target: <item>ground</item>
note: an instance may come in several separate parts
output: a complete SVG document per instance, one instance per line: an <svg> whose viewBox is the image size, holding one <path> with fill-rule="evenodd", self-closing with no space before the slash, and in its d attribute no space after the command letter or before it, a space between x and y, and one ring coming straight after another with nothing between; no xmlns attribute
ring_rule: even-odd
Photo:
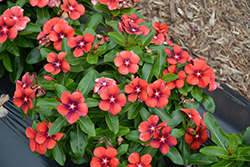
<svg viewBox="0 0 250 167"><path fill-rule="evenodd" d="M235 90L245 97L250 100L250 18L250 0L140 0L140 3L135 4L135 9L144 15L147 21L153 23L157 21L162 24L167 24L169 29L169 39L175 44L177 44L189 52L192 58L205 58L209 66L213 68L215 72L216 78L220 83L223 83Z"/></svg>

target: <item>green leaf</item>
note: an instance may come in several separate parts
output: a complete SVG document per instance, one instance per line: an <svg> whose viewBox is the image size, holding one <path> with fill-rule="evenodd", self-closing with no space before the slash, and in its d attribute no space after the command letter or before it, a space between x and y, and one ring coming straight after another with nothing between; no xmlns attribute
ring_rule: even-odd
<svg viewBox="0 0 250 167"><path fill-rule="evenodd" d="M119 126L119 130L117 134L116 135L117 137L126 135L126 134L130 132L130 128L121 126Z"/></svg>
<svg viewBox="0 0 250 167"><path fill-rule="evenodd" d="M212 141L218 145L219 146L225 149L226 151L229 145L229 140L228 136L224 133L219 125L218 125L216 121L210 113L206 113L204 119L205 124L211 132L212 136Z"/></svg>
<svg viewBox="0 0 250 167"><path fill-rule="evenodd" d="M5 72L4 67L2 61L0 61L0 79L4 74L4 70Z"/></svg>
<svg viewBox="0 0 250 167"><path fill-rule="evenodd" d="M49 20L50 19L50 15L48 9L45 7L41 8L36 8L37 10L36 9L37 12L36 17L37 15L37 20L41 27L42 26L43 26L45 22Z"/></svg>
<svg viewBox="0 0 250 167"><path fill-rule="evenodd" d="M40 86L46 89L51 90L55 90L55 82L53 81L44 81L38 84L40 85Z"/></svg>
<svg viewBox="0 0 250 167"><path fill-rule="evenodd" d="M91 28L86 28L83 33L84 36L86 33L89 33L93 35L94 37L96 34L96 32Z"/></svg>
<svg viewBox="0 0 250 167"><path fill-rule="evenodd" d="M4 66L7 71L12 72L13 70L11 63L11 61L8 55L6 54L3 59L3 64Z"/></svg>
<svg viewBox="0 0 250 167"><path fill-rule="evenodd" d="M47 58L48 54L52 52L54 52L46 48L41 48L40 52L41 54L43 59Z"/></svg>
<svg viewBox="0 0 250 167"><path fill-rule="evenodd" d="M151 83L151 79L150 76L152 68L153 65L148 63L145 63L142 68L142 78L141 76L142 79L147 81L147 82Z"/></svg>
<svg viewBox="0 0 250 167"><path fill-rule="evenodd" d="M165 56L166 52L165 51L161 49L161 50L158 51L158 67L157 65L158 69L157 70L158 72L157 77L158 75L159 77L160 73L161 75L164 70L164 65L166 62L166 54Z"/></svg>
<svg viewBox="0 0 250 167"><path fill-rule="evenodd" d="M67 125L67 120L61 116L59 116L52 124L50 128L49 129L49 134L50 136L55 134L59 132L60 132L61 128Z"/></svg>
<svg viewBox="0 0 250 167"><path fill-rule="evenodd" d="M77 64L79 65L73 65L75 66L71 65L70 67L70 71L73 72L80 72L84 71L84 69L81 64Z"/></svg>
<svg viewBox="0 0 250 167"><path fill-rule="evenodd" d="M63 146L61 146L58 142L55 147L52 149L52 153L54 158L56 161L57 162L61 165L64 166L64 164L66 160L66 156L63 150Z"/></svg>
<svg viewBox="0 0 250 167"><path fill-rule="evenodd" d="M180 93L186 96L188 95L188 85L186 81L185 80L184 85L182 88L178 89L179 93Z"/></svg>
<svg viewBox="0 0 250 167"><path fill-rule="evenodd" d="M122 46L126 46L125 40L124 36L118 33L114 32L109 32L108 35L113 39L120 45Z"/></svg>
<svg viewBox="0 0 250 167"><path fill-rule="evenodd" d="M223 160L217 163L212 165L211 167L235 167L238 165L236 163L229 160Z"/></svg>
<svg viewBox="0 0 250 167"><path fill-rule="evenodd" d="M56 109L57 109L57 105L61 103L59 102L58 102L56 98L42 98L44 99L40 99L37 104L37 106L44 108L43 107L45 108L50 107Z"/></svg>
<svg viewBox="0 0 250 167"><path fill-rule="evenodd" d="M246 133L245 131L243 139L242 143L247 146L250 146L250 128L249 126L246 130Z"/></svg>
<svg viewBox="0 0 250 167"><path fill-rule="evenodd" d="M179 125L179 123L183 120L181 119L185 118L186 114L183 112L179 110L176 110L172 112L173 122L172 128L173 127L177 127L175 126Z"/></svg>
<svg viewBox="0 0 250 167"><path fill-rule="evenodd" d="M98 13L96 13L90 17L87 22L85 26L85 28L93 28L91 29L96 30L97 26L98 25L99 25L102 19L102 15Z"/></svg>
<svg viewBox="0 0 250 167"><path fill-rule="evenodd" d="M87 146L88 142L87 138L86 138L84 133L81 130L79 126L80 125L74 124L72 128L71 127L70 136L70 145L72 150L75 154L76 156L81 157L83 156L85 151L85 147Z"/></svg>
<svg viewBox="0 0 250 167"><path fill-rule="evenodd" d="M143 106L140 111L140 114L143 120L143 121L147 121L147 120L150 115L150 114Z"/></svg>
<svg viewBox="0 0 250 167"><path fill-rule="evenodd" d="M191 89L191 94L199 103L202 99L202 88L201 90L198 86L194 86L192 90Z"/></svg>
<svg viewBox="0 0 250 167"><path fill-rule="evenodd" d="M104 62L114 62L115 56L116 58L116 53L119 51L115 50L111 50L111 51L104 55Z"/></svg>
<svg viewBox="0 0 250 167"><path fill-rule="evenodd" d="M57 93L58 97L61 97L62 93L66 92L67 91L68 91L63 85L59 84L55 84L55 86Z"/></svg>
<svg viewBox="0 0 250 167"><path fill-rule="evenodd" d="M238 141L238 137L234 134L232 134L229 139L229 149L231 154L234 154L236 151L238 147L239 143Z"/></svg>
<svg viewBox="0 0 250 167"><path fill-rule="evenodd" d="M26 62L29 64L35 64L41 61L42 59L43 61L42 55L41 55L39 50L36 48L34 48L28 55L26 58Z"/></svg>
<svg viewBox="0 0 250 167"><path fill-rule="evenodd" d="M0 53L5 50L8 43L8 38L4 43L0 44Z"/></svg>
<svg viewBox="0 0 250 167"><path fill-rule="evenodd" d="M185 132L185 130L181 128L181 129L174 128L173 130L172 128L172 132L171 135L177 138L181 138L180 137L184 136Z"/></svg>
<svg viewBox="0 0 250 167"><path fill-rule="evenodd" d="M85 98L84 104L85 103L86 103L88 107L88 108L92 108L98 106L99 103L100 102L92 98Z"/></svg>
<svg viewBox="0 0 250 167"><path fill-rule="evenodd" d="M116 134L118 133L119 129L119 120L118 115L113 115L108 112L105 112L105 120L108 126L108 128Z"/></svg>
<svg viewBox="0 0 250 167"><path fill-rule="evenodd" d="M6 50L10 53L16 56L20 56L19 50L15 42L14 41L10 42L9 40L5 42L7 42Z"/></svg>
<svg viewBox="0 0 250 167"><path fill-rule="evenodd" d="M236 154L237 156L233 158L233 160L240 161L250 161L250 147L239 147L236 152Z"/></svg>
<svg viewBox="0 0 250 167"><path fill-rule="evenodd" d="M158 115L161 120L163 121L167 121L167 125L173 125L173 120L171 115L165 108L161 108L155 107L156 108L151 108L149 109L153 114Z"/></svg>
<svg viewBox="0 0 250 167"><path fill-rule="evenodd" d="M67 38L63 38L62 41L62 47L61 51L64 52L68 53L71 52L71 48L69 47L67 43L68 43L68 39Z"/></svg>
<svg viewBox="0 0 250 167"><path fill-rule="evenodd" d="M14 40L17 45L21 47L25 47L25 48L29 47L27 40L23 37L21 36L17 36Z"/></svg>
<svg viewBox="0 0 250 167"><path fill-rule="evenodd" d="M130 109L129 108L128 115L128 119L134 119L137 115L143 106L143 102L142 104L139 100L137 103L136 101Z"/></svg>
<svg viewBox="0 0 250 167"><path fill-rule="evenodd" d="M203 147L200 151L202 153L209 156L216 156L222 158L228 158L229 154L229 152L223 148L219 146L205 146L207 147Z"/></svg>
<svg viewBox="0 0 250 167"><path fill-rule="evenodd" d="M71 65L77 65L84 61L86 61L86 58L82 56L83 57L74 57L72 52L71 52L67 54L66 57L66 61Z"/></svg>
<svg viewBox="0 0 250 167"><path fill-rule="evenodd" d="M117 153L116 158L120 158L119 157L127 152L129 145L130 144L123 144L121 145L117 148L118 154Z"/></svg>
<svg viewBox="0 0 250 167"><path fill-rule="evenodd" d="M41 28L37 25L33 23L29 22L24 30L18 32L18 35L26 35L34 33L37 33L41 31Z"/></svg>
<svg viewBox="0 0 250 167"><path fill-rule="evenodd" d="M139 138L140 132L139 134L138 130L132 130L134 131L130 131L125 137L126 139L137 142L141 143L141 140Z"/></svg>
<svg viewBox="0 0 250 167"><path fill-rule="evenodd" d="M167 154L164 155L168 157L173 161L171 162L174 162L175 164L182 165L183 165L183 160L178 150L174 147L170 147L170 148Z"/></svg>
<svg viewBox="0 0 250 167"><path fill-rule="evenodd" d="M97 3L94 7L95 9L101 11L105 13L109 13L112 12L108 9L107 5L101 4L102 3Z"/></svg>
<svg viewBox="0 0 250 167"><path fill-rule="evenodd" d="M188 145L184 139L184 137L180 137L182 138L178 138L178 148L180 151L183 158L184 164L188 164L188 160L190 155L189 143ZM171 135L173 135L172 133Z"/></svg>
<svg viewBox="0 0 250 167"><path fill-rule="evenodd" d="M153 158L154 157L158 150L158 148L154 148L150 146L148 146L144 148L140 153L141 156L146 154L150 154Z"/></svg>
<svg viewBox="0 0 250 167"><path fill-rule="evenodd" d="M25 3L29 2L27 1L29 0L17 0L15 4L15 6L23 7Z"/></svg>
<svg viewBox="0 0 250 167"><path fill-rule="evenodd" d="M170 82L179 78L179 76L175 74L171 73L166 73L168 74L163 75L162 80L166 82Z"/></svg>
<svg viewBox="0 0 250 167"><path fill-rule="evenodd" d="M95 127L93 123L89 117L87 116L84 117L80 116L79 120L77 122L80 127L83 131L91 136L96 136Z"/></svg>
<svg viewBox="0 0 250 167"><path fill-rule="evenodd" d="M193 154L189 157L188 162L188 164L196 165L201 164L211 164L215 162L218 162L218 158L217 158L213 156L208 156L200 153L198 154Z"/></svg>
<svg viewBox="0 0 250 167"><path fill-rule="evenodd" d="M155 30L153 29L151 29L149 34L142 37L142 46L143 48L149 45L154 37L155 33Z"/></svg>
<svg viewBox="0 0 250 167"><path fill-rule="evenodd" d="M98 61L98 57L99 57L97 53L95 53L89 54L91 53L88 54L86 59L89 64L96 64Z"/></svg>
<svg viewBox="0 0 250 167"><path fill-rule="evenodd" d="M204 93L202 93L202 101L201 102L206 110L212 113L215 111L215 104L213 98L208 95Z"/></svg>
<svg viewBox="0 0 250 167"><path fill-rule="evenodd" d="M83 95L84 96L86 97L89 92L94 88L95 84L95 75L94 71L90 70L89 71L87 74L87 75L84 76L78 85L77 89L81 91Z"/></svg>
<svg viewBox="0 0 250 167"><path fill-rule="evenodd" d="M19 57L13 56L15 57L11 59L12 66L13 68L13 73L12 71L9 75L12 82L15 83L20 77L23 71L24 67L23 62L20 55Z"/></svg>

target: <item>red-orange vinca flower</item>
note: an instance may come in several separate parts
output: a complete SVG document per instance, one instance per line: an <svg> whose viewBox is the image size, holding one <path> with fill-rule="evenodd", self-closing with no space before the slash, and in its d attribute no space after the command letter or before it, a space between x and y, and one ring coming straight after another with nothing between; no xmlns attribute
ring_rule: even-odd
<svg viewBox="0 0 250 167"><path fill-rule="evenodd" d="M147 100L147 94L146 90L148 85L147 81L143 80L140 78L136 78L132 80L131 84L126 84L124 88L126 93L131 94L128 97L128 101L135 102L137 99L139 93L139 98L142 102L143 101Z"/></svg>
<svg viewBox="0 0 250 167"><path fill-rule="evenodd" d="M177 75L179 76L179 78L170 82L166 83L166 87L167 86L171 89L177 88L178 89L182 88L184 85L184 81L186 77L186 73L183 71L179 71ZM177 70L177 65L172 65L168 67L168 70L164 70L163 73L163 75L168 74L166 73L171 73L176 74Z"/></svg>
<svg viewBox="0 0 250 167"><path fill-rule="evenodd" d="M171 58L167 58L167 62L171 64L173 64L182 63L182 64L186 63L187 60L190 56L188 52L186 51L182 51L181 47L177 45L174 45L173 47L173 51L168 48L165 49L165 51L168 55L172 56Z"/></svg>
<svg viewBox="0 0 250 167"><path fill-rule="evenodd" d="M58 112L62 115L63 115L67 116L65 117L68 122L68 123L72 124L76 122L79 118L81 116L86 116L88 112L88 107L86 103L84 103L85 100L82 94L77 90L71 94L67 91L63 93L62 92L61 99L62 103L57 106L57 108Z"/></svg>
<svg viewBox="0 0 250 167"><path fill-rule="evenodd" d="M148 27L145 25L139 25L135 23L131 22L124 21L123 27L126 31L127 33L131 34L142 35L140 34L144 35L148 35L150 31Z"/></svg>
<svg viewBox="0 0 250 167"><path fill-rule="evenodd" d="M22 107L23 112L24 112L26 115L28 111L28 107L29 109L33 108L33 101L32 103L31 99L35 98L35 91L30 88L22 89L24 88L20 88L16 89L16 90L14 94L13 100L14 104L18 107Z"/></svg>
<svg viewBox="0 0 250 167"><path fill-rule="evenodd" d="M196 131L195 129L195 133L194 135L188 132L185 133L185 138L184 136L185 141L189 144L190 142L191 144L189 148L193 150L195 150L199 148L208 138L207 131L207 127L202 127L201 129L201 126L197 126Z"/></svg>
<svg viewBox="0 0 250 167"><path fill-rule="evenodd" d="M31 127L27 127L26 130L26 136L29 138L31 151L33 152L35 151L39 153L40 154L45 154L47 150L45 144L45 143L40 144L36 142L35 137L36 139L37 132Z"/></svg>
<svg viewBox="0 0 250 167"><path fill-rule="evenodd" d="M46 45L46 47L47 47L51 45L51 43L49 43L50 41L48 37L49 36L45 36L47 35L42 31L38 34L37 39L38 41L39 39L39 45L43 46Z"/></svg>
<svg viewBox="0 0 250 167"><path fill-rule="evenodd" d="M76 47L74 51L73 50L73 54L76 58L77 57L83 56L83 50L85 53L89 52L95 39L93 35L89 33L86 33L85 36L83 36L79 35L74 38L69 39L68 42L68 46L72 48Z"/></svg>
<svg viewBox="0 0 250 167"><path fill-rule="evenodd" d="M127 167L151 167L150 163L152 160L152 159L151 155L147 154L144 155L140 157L140 155L138 153L134 152L130 154L128 158L128 161L132 164L128 164Z"/></svg>
<svg viewBox="0 0 250 167"><path fill-rule="evenodd" d="M61 28L62 27L68 26L68 22L63 18L55 17L51 19L47 21L46 21L43 27L43 30L44 34L48 34L52 31L54 30L54 26L57 24L60 24Z"/></svg>
<svg viewBox="0 0 250 167"><path fill-rule="evenodd" d="M187 109L184 108L180 109L180 110L186 113L190 119L194 121L197 126L200 126L201 120L202 119L200 115L194 108L190 109Z"/></svg>
<svg viewBox="0 0 250 167"><path fill-rule="evenodd" d="M63 3L61 6L61 8L65 11L69 12L69 16L72 20L76 20L82 15L85 13L85 7L81 4L77 4L79 3L75 0L63 0L64 5Z"/></svg>
<svg viewBox="0 0 250 167"><path fill-rule="evenodd" d="M141 132L139 138L144 142L145 142L151 139L155 134L155 132L160 130L167 126L167 121L165 121L161 123L158 126L157 124L159 120L159 117L156 115L152 115L147 119L149 120L141 122L139 126L138 127L138 131Z"/></svg>
<svg viewBox="0 0 250 167"><path fill-rule="evenodd" d="M24 17L23 14L24 9L22 9L22 8L18 6L15 6L10 9L5 10L2 16L5 18L7 18L11 19L15 22L14 26L18 31L22 30L26 28L26 24L31 21L30 20L28 17Z"/></svg>
<svg viewBox="0 0 250 167"><path fill-rule="evenodd" d="M140 57L136 54L132 52L128 51L123 51L118 54L118 56L114 59L114 63L118 68L119 66L118 70L120 74L127 75L130 71L130 73L134 74L138 71L139 67L138 64L140 61Z"/></svg>
<svg viewBox="0 0 250 167"><path fill-rule="evenodd" d="M99 90L99 94L102 100L100 101L99 106L101 110L108 111L113 115L117 115L121 110L121 107L125 106L126 102L127 102L125 94L120 94L119 95L120 91L117 85L116 84L105 88L103 88Z"/></svg>
<svg viewBox="0 0 250 167"><path fill-rule="evenodd" d="M197 85L202 88L204 88L208 86L208 85L211 81L211 76L213 73L213 69L209 68L205 60L201 58L197 58L199 59L195 59L192 61L193 63L194 64L190 64L186 65L184 69L187 74L188 74L187 79L187 83L193 85Z"/></svg>
<svg viewBox="0 0 250 167"><path fill-rule="evenodd" d="M53 52L52 52L48 54L47 59L47 60L49 63L44 66L44 69L48 72L49 72L54 75L58 74L61 70L65 73L66 73L70 70L70 66L68 62L65 59L65 57L67 53L65 52L60 52L58 55L58 56Z"/></svg>
<svg viewBox="0 0 250 167"><path fill-rule="evenodd" d="M18 33L16 28L14 27L13 27L15 23L15 21L14 20L9 18L5 18L2 16L0 16L0 44L5 42L7 38L11 39L15 39L17 35L17 33Z"/></svg>
<svg viewBox="0 0 250 167"><path fill-rule="evenodd" d="M31 5L31 6L35 7L33 6L38 6L39 8L43 8L44 7L48 4L49 0L29 0Z"/></svg>
<svg viewBox="0 0 250 167"><path fill-rule="evenodd" d="M49 126L45 121L37 124L37 133L35 137L35 139L36 143L40 144L44 144L47 149L53 149L55 147L56 143L55 139L56 140L59 141L63 136L64 134L59 132L54 135L52 135L50 136L48 132L50 127L53 124L49 122Z"/></svg>
<svg viewBox="0 0 250 167"><path fill-rule="evenodd" d="M159 79L155 81L154 84L149 84L147 88L148 98L145 102L147 106L154 108L156 106L160 108L161 108L165 107L168 103L168 97L169 97L171 92L170 91L169 87L165 86L165 82L163 80Z"/></svg>
<svg viewBox="0 0 250 167"><path fill-rule="evenodd" d="M99 0L100 3L105 4L108 6L109 10L113 10L117 9L119 2L119 0Z"/></svg>
<svg viewBox="0 0 250 167"><path fill-rule="evenodd" d="M163 34L159 34L157 35L156 33L151 42L151 43L158 44L162 44L164 41L164 35Z"/></svg>
<svg viewBox="0 0 250 167"><path fill-rule="evenodd" d="M123 14L122 16L122 20L126 22L131 22L136 24L140 24L141 22L145 22L145 20L143 19L139 19L137 15L135 13L131 13L130 16L126 14Z"/></svg>
<svg viewBox="0 0 250 167"><path fill-rule="evenodd" d="M155 139L150 141L150 146L154 148L159 148L159 150L160 150L162 154L166 154L169 150L171 146L173 146L177 145L177 140L174 136L170 136L170 135L172 132L172 130L170 126L169 126L162 128L161 134L160 131L156 131L155 137L154 137Z"/></svg>
<svg viewBox="0 0 250 167"><path fill-rule="evenodd" d="M216 75L212 74L210 80L209 87L208 91L212 91L216 89L218 86L219 88L219 83L215 82L215 76Z"/></svg>
<svg viewBox="0 0 250 167"><path fill-rule="evenodd" d="M167 33L166 32L168 31L168 27L167 24L162 24L162 26L159 22L155 22L153 28L156 32L156 33L160 34L164 34L162 35L167 36Z"/></svg>
<svg viewBox="0 0 250 167"><path fill-rule="evenodd" d="M98 77L95 81L94 93L97 93L101 87L108 87L116 84L116 81L112 79L103 77L99 78Z"/></svg>
<svg viewBox="0 0 250 167"><path fill-rule="evenodd" d="M59 51L60 49L61 51L62 39L65 37L69 39L73 37L75 33L75 30L70 26L65 26L65 23L59 23L54 26L53 31L51 31L48 37L50 40L54 42L53 44L55 49Z"/></svg>
<svg viewBox="0 0 250 167"><path fill-rule="evenodd" d="M95 157L93 157L90 163L90 166L93 167L117 167L119 164L119 160L115 157L118 153L117 150L111 147L109 147L106 149L103 147L97 147L96 149L95 147L94 153Z"/></svg>
<svg viewBox="0 0 250 167"><path fill-rule="evenodd" d="M59 0L49 0L49 1L47 5L52 8L55 7L59 7L61 3L61 1Z"/></svg>
<svg viewBox="0 0 250 167"><path fill-rule="evenodd" d="M25 88L23 89L28 88L33 85L33 79L34 75L33 74L30 78L29 73L30 72L26 72L24 76L22 77L22 81L16 81L16 89L21 88Z"/></svg>

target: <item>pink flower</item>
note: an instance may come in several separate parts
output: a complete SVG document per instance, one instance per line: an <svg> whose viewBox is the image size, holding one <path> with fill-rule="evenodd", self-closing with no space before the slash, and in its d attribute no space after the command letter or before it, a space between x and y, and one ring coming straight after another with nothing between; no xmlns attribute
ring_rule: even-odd
<svg viewBox="0 0 250 167"><path fill-rule="evenodd" d="M148 85L147 81L143 80L139 78L136 78L132 80L131 84L126 84L124 88L126 93L131 94L128 97L128 101L135 102L138 97L138 93L139 95L139 99L142 101L146 101L147 99L147 94L146 90Z"/></svg>
<svg viewBox="0 0 250 167"><path fill-rule="evenodd" d="M63 3L61 6L61 8L65 11L69 12L69 16L72 20L76 20L82 15L85 13L85 7L81 4L77 4L79 3L75 0L63 0L64 5Z"/></svg>
<svg viewBox="0 0 250 167"><path fill-rule="evenodd" d="M109 10L113 10L117 9L119 2L119 0L99 0L100 3L105 4L108 6Z"/></svg>
<svg viewBox="0 0 250 167"><path fill-rule="evenodd" d="M171 64L173 64L182 63L182 64L186 63L187 60L190 56L188 52L186 51L182 51L181 47L177 45L174 45L173 47L173 51L168 48L165 49L165 51L168 55L172 56L171 58L167 58L167 62Z"/></svg>
<svg viewBox="0 0 250 167"><path fill-rule="evenodd" d="M35 98L35 91L30 88L25 88L27 89L22 88L18 88L18 90L17 88L14 94L14 95L13 103L18 107L22 107L23 112L26 114L27 114L28 110L28 108L31 109L33 108L33 103L31 99Z"/></svg>
<svg viewBox="0 0 250 167"><path fill-rule="evenodd" d="M12 19L8 18L3 19L5 18L2 16L0 16L0 44L5 42L7 38L11 39L15 39L17 35L17 33L18 33L16 28L14 27L13 27L15 23L16 22Z"/></svg>
<svg viewBox="0 0 250 167"><path fill-rule="evenodd" d="M138 153L134 152L130 154L128 158L128 161L132 164L128 164L127 167L151 167L150 163L152 160L152 159L151 155L147 154L144 155L140 157L140 155Z"/></svg>
<svg viewBox="0 0 250 167"><path fill-rule="evenodd" d="M29 87L32 86L33 84L33 79L34 75L33 74L30 78L29 73L30 72L26 72L24 76L22 77L22 81L16 81L16 89L21 88L25 88L23 89L27 88L31 88Z"/></svg>
<svg viewBox="0 0 250 167"><path fill-rule="evenodd" d="M49 2L49 0L29 0L31 5L31 6L35 7L33 6L39 6L37 7L42 8L46 6Z"/></svg>
<svg viewBox="0 0 250 167"><path fill-rule="evenodd" d="M95 81L94 93L97 93L101 87L108 87L116 84L116 81L112 79L103 77L99 78L98 77Z"/></svg>

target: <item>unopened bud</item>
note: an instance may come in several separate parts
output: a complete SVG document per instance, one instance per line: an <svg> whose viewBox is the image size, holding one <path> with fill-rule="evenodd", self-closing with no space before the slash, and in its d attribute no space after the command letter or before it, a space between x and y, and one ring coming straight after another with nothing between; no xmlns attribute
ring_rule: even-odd
<svg viewBox="0 0 250 167"><path fill-rule="evenodd" d="M120 30L123 34L124 32L124 28L121 22L119 22L118 25L119 32Z"/></svg>
<svg viewBox="0 0 250 167"><path fill-rule="evenodd" d="M44 75L44 79L47 81L53 81L51 80L55 81L54 78L49 75Z"/></svg>
<svg viewBox="0 0 250 167"><path fill-rule="evenodd" d="M94 50L98 50L99 46L97 43L95 46L94 44Z"/></svg>
<svg viewBox="0 0 250 167"><path fill-rule="evenodd" d="M107 43L109 41L109 37L104 37L104 39Z"/></svg>

